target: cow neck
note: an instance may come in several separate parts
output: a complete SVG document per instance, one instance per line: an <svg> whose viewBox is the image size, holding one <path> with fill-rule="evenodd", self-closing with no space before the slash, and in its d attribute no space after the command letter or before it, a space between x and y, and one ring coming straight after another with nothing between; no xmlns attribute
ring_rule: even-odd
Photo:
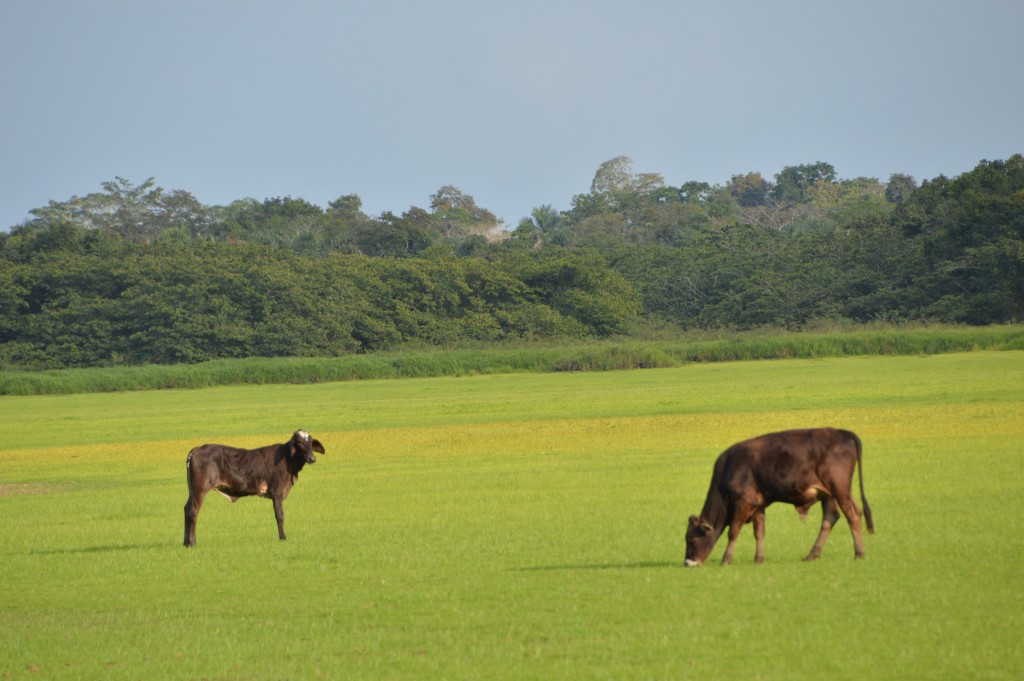
<svg viewBox="0 0 1024 681"><path fill-rule="evenodd" d="M281 451L285 464L286 469L290 475L293 481L297 479L298 474L306 464L305 457L293 454L290 443L283 445Z"/></svg>
<svg viewBox="0 0 1024 681"><path fill-rule="evenodd" d="M304 459L296 456L290 456L288 459L287 468L293 479L297 478L299 472L302 470L306 463Z"/></svg>
<svg viewBox="0 0 1024 681"><path fill-rule="evenodd" d="M712 488L709 492L700 515L700 519L707 522L713 527L716 534L720 534L726 525L728 505L725 495L719 490Z"/></svg>
<svg viewBox="0 0 1024 681"><path fill-rule="evenodd" d="M714 528L715 536L719 536L727 523L728 515L728 502L726 491L723 487L727 474L726 468L728 456L724 453L715 460L713 472L707 495L700 517L702 521L706 521Z"/></svg>

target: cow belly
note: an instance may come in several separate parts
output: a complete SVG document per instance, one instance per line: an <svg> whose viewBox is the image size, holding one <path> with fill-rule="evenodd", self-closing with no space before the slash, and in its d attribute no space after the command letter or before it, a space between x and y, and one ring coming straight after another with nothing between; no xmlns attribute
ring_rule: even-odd
<svg viewBox="0 0 1024 681"><path fill-rule="evenodd" d="M817 486L813 486L805 489L801 495L798 495L795 499L788 501L795 506L799 515L804 518L812 507L819 501L830 496L824 488Z"/></svg>
<svg viewBox="0 0 1024 681"><path fill-rule="evenodd" d="M815 484L805 489L803 493L803 502L811 505L815 502L830 496L829 492L822 485Z"/></svg>
<svg viewBox="0 0 1024 681"><path fill-rule="evenodd" d="M265 497L269 496L268 492L269 488L268 482L264 480L260 480L256 485L254 491L245 491L241 492L230 487L222 486L215 488L215 490L233 502L245 496L249 496L255 494L256 496Z"/></svg>

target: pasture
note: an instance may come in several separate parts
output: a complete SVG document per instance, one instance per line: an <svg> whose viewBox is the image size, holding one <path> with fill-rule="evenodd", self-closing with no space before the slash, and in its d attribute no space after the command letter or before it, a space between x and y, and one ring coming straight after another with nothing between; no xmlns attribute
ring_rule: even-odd
<svg viewBox="0 0 1024 681"><path fill-rule="evenodd" d="M1018 679L1023 675L1024 565L1024 351L927 356L755 361L601 373L523 374L52 396L0 397L0 678L351 679L574 679ZM819 562L801 562L817 534L818 507L803 524L790 506L772 506L767 513L767 563L755 566L752 531L746 527L732 567L718 567L724 540L701 569L682 568L685 519L702 505L715 458L729 443L768 431L821 424L853 429L864 441L864 481L879 532L866 536L867 559L855 562L848 525L839 521ZM305 470L284 506L289 541L279 542L270 501L210 496L199 517L197 548L182 548L185 457L191 446L213 441L249 447L285 441L296 428L308 429L328 451Z"/></svg>

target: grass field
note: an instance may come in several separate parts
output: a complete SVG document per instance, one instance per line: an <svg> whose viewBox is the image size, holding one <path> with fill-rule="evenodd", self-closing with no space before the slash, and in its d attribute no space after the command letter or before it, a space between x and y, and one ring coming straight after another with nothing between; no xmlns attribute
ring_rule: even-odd
<svg viewBox="0 0 1024 681"><path fill-rule="evenodd" d="M1024 500L1024 351L696 364L678 368L594 373L524 374L58 396L0 397L0 678L346 679L434 678L455 679L1018 679L1024 676ZM801 562L817 534L818 510L803 524L790 506L768 509L767 564L754 566L752 532L744 531L734 566L719 567L723 541L705 567L682 568L685 518L701 509L715 455L734 441L770 430L819 425L851 428L865 441L864 477L878 532L866 537L868 558L855 562L846 521L839 523L818 563ZM300 426L324 442L328 453L306 470L285 505L289 541L279 543L269 501L210 497L199 518L197 548L181 547L185 455L192 446L213 440L251 446L283 441Z"/></svg>

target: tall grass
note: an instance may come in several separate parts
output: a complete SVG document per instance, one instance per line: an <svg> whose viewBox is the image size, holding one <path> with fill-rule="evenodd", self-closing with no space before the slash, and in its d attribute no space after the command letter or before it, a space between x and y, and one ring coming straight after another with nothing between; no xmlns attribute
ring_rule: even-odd
<svg viewBox="0 0 1024 681"><path fill-rule="evenodd" d="M769 359L800 359L871 355L922 355L979 350L1003 350L1024 349L1024 325L983 327L872 328L813 332L760 332L725 334L714 337L692 334L682 338L642 340L628 339L488 346L472 348L410 350L328 358L256 358L213 361L189 365L160 365L39 371L6 370L0 373L0 395L63 394L179 388L202 388L225 385L311 383L376 379L437 377L530 372L591 371L674 367L689 363Z"/></svg>

